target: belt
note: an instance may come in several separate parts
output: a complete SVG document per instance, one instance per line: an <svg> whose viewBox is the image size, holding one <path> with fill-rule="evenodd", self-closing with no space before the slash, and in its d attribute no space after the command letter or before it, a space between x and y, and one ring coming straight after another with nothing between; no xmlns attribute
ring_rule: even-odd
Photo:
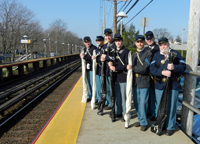
<svg viewBox="0 0 200 144"><path fill-rule="evenodd" d="M137 77L140 77L142 75L135 73L136 78Z"/></svg>
<svg viewBox="0 0 200 144"><path fill-rule="evenodd" d="M162 82L160 81L166 82L167 79L165 78L159 78L155 76L154 79L154 84L155 82L155 81ZM180 81L180 77L174 77L170 79L173 81Z"/></svg>
<svg viewBox="0 0 200 144"><path fill-rule="evenodd" d="M143 78L149 81L150 79L150 77L146 75L142 75L135 73L135 76L138 77L145 77Z"/></svg>

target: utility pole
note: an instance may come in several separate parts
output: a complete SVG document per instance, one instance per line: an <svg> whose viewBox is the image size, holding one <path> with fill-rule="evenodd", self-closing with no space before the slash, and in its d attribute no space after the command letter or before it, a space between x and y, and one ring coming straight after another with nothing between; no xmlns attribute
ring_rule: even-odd
<svg viewBox="0 0 200 144"><path fill-rule="evenodd" d="M101 36L103 36L103 21L101 19Z"/></svg>
<svg viewBox="0 0 200 144"><path fill-rule="evenodd" d="M113 33L115 36L117 29L117 15L116 17L117 13L117 4L116 0L113 0L114 11L113 15L114 13L114 19L113 17L114 23L113 21L114 25L113 29Z"/></svg>
<svg viewBox="0 0 200 144"><path fill-rule="evenodd" d="M106 25L105 16L105 0L103 0L103 6L104 18L104 31L106 29Z"/></svg>
<svg viewBox="0 0 200 144"><path fill-rule="evenodd" d="M200 28L200 11L199 7L200 5L200 1L198 0L191 0L190 3L189 23L188 28L188 36L187 45L186 66L186 70L197 72L198 57L200 44L200 32L199 34ZM195 92L196 84L196 78L197 77L186 74L185 77L184 86L183 97L183 101L192 105L194 105ZM190 137L192 136L193 118L193 112L183 105L181 120L181 129Z"/></svg>

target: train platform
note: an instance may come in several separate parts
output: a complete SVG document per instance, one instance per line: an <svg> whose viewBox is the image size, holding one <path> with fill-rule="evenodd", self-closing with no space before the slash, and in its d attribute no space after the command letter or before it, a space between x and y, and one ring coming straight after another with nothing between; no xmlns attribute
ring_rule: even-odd
<svg viewBox="0 0 200 144"><path fill-rule="evenodd" d="M95 110L91 110L90 103L84 104L86 103L81 103L82 95L82 77L81 76L77 82L74 85L71 90L67 93L63 100L43 127L31 143L34 144L73 144L75 143L80 144L87 143L91 144L95 143L105 144L110 144L115 143L119 144L124 143L140 143L147 144L151 143L155 144L160 143L164 144L175 143L187 144L194 143L176 126L176 132L171 136L166 136L164 133L160 136L157 135L151 132L149 127L145 132L140 131L140 128L133 127L133 123L137 122L137 115L135 109L132 109L131 114L131 120L129 128L127 129L124 128L124 122L121 122L121 119L117 119L113 124L109 116L110 111L104 111L104 115L102 116L97 115L97 106ZM149 125L153 124L149 120Z"/></svg>

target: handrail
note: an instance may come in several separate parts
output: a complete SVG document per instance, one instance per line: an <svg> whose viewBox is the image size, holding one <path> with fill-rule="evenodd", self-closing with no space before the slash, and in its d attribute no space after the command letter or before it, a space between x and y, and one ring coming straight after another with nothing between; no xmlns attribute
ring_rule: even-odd
<svg viewBox="0 0 200 144"><path fill-rule="evenodd" d="M185 70L184 73L187 74L195 76L200 77L200 73L187 70Z"/></svg>

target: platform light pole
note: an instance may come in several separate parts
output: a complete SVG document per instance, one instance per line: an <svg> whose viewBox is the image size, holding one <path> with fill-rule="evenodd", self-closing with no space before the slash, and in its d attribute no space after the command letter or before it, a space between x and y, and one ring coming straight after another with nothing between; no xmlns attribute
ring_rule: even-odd
<svg viewBox="0 0 200 144"><path fill-rule="evenodd" d="M27 43L25 43L26 55L26 61L27 59L28 52L27 47ZM26 35L23 36L24 40L26 40L28 36Z"/></svg>
<svg viewBox="0 0 200 144"><path fill-rule="evenodd" d="M72 43L71 50L71 55L73 52L73 45Z"/></svg>
<svg viewBox="0 0 200 144"><path fill-rule="evenodd" d="M46 39L43 39L45 52L44 55L46 57L47 57L46 54Z"/></svg>
<svg viewBox="0 0 200 144"><path fill-rule="evenodd" d="M62 43L63 49L63 56L64 54L64 47L65 43Z"/></svg>
<svg viewBox="0 0 200 144"><path fill-rule="evenodd" d="M182 31L182 49L181 54L183 57L183 37L185 28L183 28Z"/></svg>
<svg viewBox="0 0 200 144"><path fill-rule="evenodd" d="M56 49L56 57L57 55L57 41L55 41Z"/></svg>
<svg viewBox="0 0 200 144"><path fill-rule="evenodd" d="M117 17L121 17L121 21L120 19L121 22L120 33L122 36L122 28L123 22L123 18L127 18L127 16L123 11L117 14Z"/></svg>

